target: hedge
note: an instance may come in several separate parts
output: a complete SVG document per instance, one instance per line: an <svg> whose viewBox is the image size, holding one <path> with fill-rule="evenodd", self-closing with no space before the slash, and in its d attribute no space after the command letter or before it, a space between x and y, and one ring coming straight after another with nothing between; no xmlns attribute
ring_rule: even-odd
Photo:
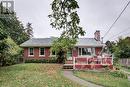
<svg viewBox="0 0 130 87"><path fill-rule="evenodd" d="M57 62L56 58L51 58L49 59L29 59L25 60L25 63L57 63Z"/></svg>

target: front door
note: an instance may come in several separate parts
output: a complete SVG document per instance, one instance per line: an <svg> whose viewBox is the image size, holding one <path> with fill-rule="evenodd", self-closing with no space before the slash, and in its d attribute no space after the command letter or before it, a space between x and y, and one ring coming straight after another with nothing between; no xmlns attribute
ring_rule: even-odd
<svg viewBox="0 0 130 87"><path fill-rule="evenodd" d="M72 51L70 49L67 53L67 60L72 60Z"/></svg>

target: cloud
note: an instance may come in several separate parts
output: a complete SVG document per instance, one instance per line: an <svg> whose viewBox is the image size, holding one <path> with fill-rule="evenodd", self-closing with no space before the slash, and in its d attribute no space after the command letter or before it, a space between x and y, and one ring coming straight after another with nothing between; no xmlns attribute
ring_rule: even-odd
<svg viewBox="0 0 130 87"><path fill-rule="evenodd" d="M86 31L87 32L85 36L83 37L94 37L93 34L95 31L96 30L101 30L101 35L103 36L120 13L125 6L127 4L128 0L77 0L79 4L80 8L78 11L81 21L81 23L80 23ZM31 22L33 24L34 32L34 36L37 37L42 37L59 36L60 34L60 32L55 30L51 28L49 18L47 17L50 13L51 12L51 8L50 3L53 1L51 0L15 0L15 11L16 11L19 18L24 24L24 26L27 22ZM124 29L130 26L130 16L129 18L130 12L130 6L129 6L118 21L106 37L105 40L108 40L108 38L118 33Z"/></svg>

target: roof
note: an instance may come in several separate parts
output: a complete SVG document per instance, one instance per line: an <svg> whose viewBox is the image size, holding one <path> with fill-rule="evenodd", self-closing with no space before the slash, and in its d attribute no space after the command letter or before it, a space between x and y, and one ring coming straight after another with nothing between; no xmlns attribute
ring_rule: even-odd
<svg viewBox="0 0 130 87"><path fill-rule="evenodd" d="M20 45L22 47L48 47L52 45L52 42L56 39L52 38L31 38L33 39L29 39L29 40L25 42ZM79 38L77 43L76 46L87 46L100 47L104 46L105 45L100 42L102 41L98 41L93 38Z"/></svg>

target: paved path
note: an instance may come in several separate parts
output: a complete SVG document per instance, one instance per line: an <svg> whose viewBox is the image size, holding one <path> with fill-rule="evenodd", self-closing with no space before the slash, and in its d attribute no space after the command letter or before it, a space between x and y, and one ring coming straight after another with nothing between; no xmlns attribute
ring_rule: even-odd
<svg viewBox="0 0 130 87"><path fill-rule="evenodd" d="M102 87L104 86L100 86L89 82L79 78L75 76L74 76L72 71L64 71L64 76L69 79L76 82L81 85L88 87Z"/></svg>

